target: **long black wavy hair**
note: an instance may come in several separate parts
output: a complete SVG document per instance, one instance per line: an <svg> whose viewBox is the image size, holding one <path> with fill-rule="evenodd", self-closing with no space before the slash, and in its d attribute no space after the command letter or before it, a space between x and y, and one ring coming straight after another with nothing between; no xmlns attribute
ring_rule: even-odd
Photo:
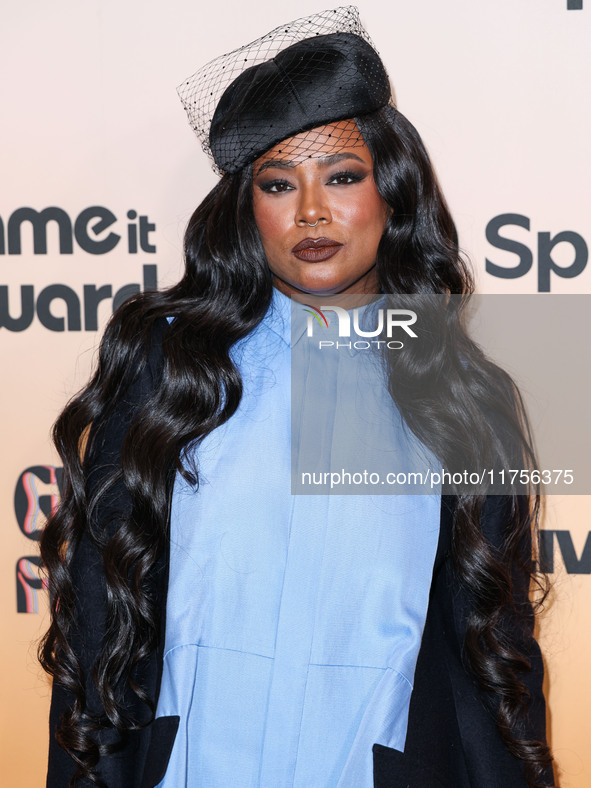
<svg viewBox="0 0 591 788"><path fill-rule="evenodd" d="M121 686L153 715L155 699L148 697L136 677L143 661L158 645L162 616L152 592L151 577L166 551L173 478L177 471L198 483L197 473L185 470L182 453L232 416L242 396L241 378L229 355L233 344L253 330L264 317L272 297L272 279L253 217L251 167L223 177L192 215L185 236L186 271L178 284L164 291L139 293L120 307L109 322L101 344L97 368L88 386L69 403L54 426L54 440L65 467L62 502L42 533L41 551L49 582L51 625L39 648L40 662L73 700L58 729L58 741L78 763L77 776L101 785L94 768L108 747L96 743L95 731L108 728L124 733L144 724L128 712ZM505 459L497 425L502 422L521 438L523 458L532 461L533 453L518 394L510 378L489 362L468 336L463 325L463 302L474 289L469 269L459 252L455 228L421 139L411 123L390 106L356 121L374 159L374 177L379 192L392 210L377 252L377 272L382 293L451 295L459 297L443 312L439 342L431 342L424 355L407 362L398 357L388 376L391 394L410 428L447 468L454 466L450 447L461 445L463 454L479 468L486 453ZM528 787L539 786L552 760L546 744L520 738L520 722L527 713L528 693L523 679L530 667L517 632L531 633L531 609L514 601L526 595L532 578L539 578L531 547L539 509L539 496L511 497L502 544L491 544L480 527L484 496L463 494L456 498L451 550L457 579L469 592L472 604L466 621L465 659L496 715L498 729L509 751L522 761ZM149 345L166 317L174 317L162 339L163 367L158 382L131 414L120 457L100 484L90 485L80 454L91 423L90 453L114 410L146 368ZM85 538L99 554L106 583L106 626L90 679L99 700L100 713L87 700L89 682L82 670L75 645L78 604L73 576L77 550ZM117 484L124 484L133 506L109 529L94 516Z"/></svg>

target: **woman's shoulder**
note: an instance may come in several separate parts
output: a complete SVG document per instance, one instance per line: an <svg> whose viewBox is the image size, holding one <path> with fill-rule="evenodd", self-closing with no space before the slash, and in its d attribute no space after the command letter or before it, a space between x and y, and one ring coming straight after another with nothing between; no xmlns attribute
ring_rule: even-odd
<svg viewBox="0 0 591 788"><path fill-rule="evenodd" d="M168 324L165 318L157 318L146 335L147 339L137 348L137 352L127 360L127 368L120 371L119 380L110 382L111 396L105 399L92 422L88 424L81 434L78 447L80 455L84 457L84 462L87 473L97 466L103 468L119 458L126 433L137 415L158 389L164 370L164 360L163 343ZM116 344L111 340L111 352L117 352Z"/></svg>

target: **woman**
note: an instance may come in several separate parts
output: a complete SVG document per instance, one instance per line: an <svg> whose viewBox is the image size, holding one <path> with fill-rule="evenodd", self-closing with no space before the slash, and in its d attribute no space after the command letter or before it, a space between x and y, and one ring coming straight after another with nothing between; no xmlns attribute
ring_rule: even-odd
<svg viewBox="0 0 591 788"><path fill-rule="evenodd" d="M98 368L87 388L67 406L54 428L67 482L61 506L43 534L42 553L49 575L52 623L41 650L42 665L54 676L48 785L167 786L461 786L553 786L551 759L545 740L542 668L527 594L532 576L531 533L538 507L524 495L486 496L483 490L424 496L291 496L290 465L304 430L290 434L290 361L302 345L303 325L290 334L290 294L321 308L329 297L384 293L435 295L437 330L413 355L386 355L386 380L362 377L362 366L352 367L362 404L362 444L410 456L418 448L445 467L458 467L458 448L475 468L507 463L515 451L504 438L512 433L525 460L532 455L511 382L467 338L456 297L471 292L471 278L458 252L455 230L420 138L410 123L393 107L387 75L351 7L291 23L203 69L181 89L191 121L223 176L193 215L185 236L186 274L175 288L132 298L114 315L103 338ZM304 409L316 381L340 381L323 370L349 362L307 348L305 375L295 377L294 397ZM341 434L328 409L303 427L318 434L319 452L330 456Z"/></svg>

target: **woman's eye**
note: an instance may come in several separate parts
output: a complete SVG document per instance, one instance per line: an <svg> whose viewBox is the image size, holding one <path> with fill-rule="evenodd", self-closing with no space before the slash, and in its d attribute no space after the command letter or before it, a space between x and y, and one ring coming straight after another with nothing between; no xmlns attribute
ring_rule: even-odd
<svg viewBox="0 0 591 788"><path fill-rule="evenodd" d="M329 180L329 183L337 185L346 185L359 182L366 176L351 172L340 172L342 173L337 173L331 176Z"/></svg>
<svg viewBox="0 0 591 788"><path fill-rule="evenodd" d="M293 188L291 184L286 181L280 180L272 180L274 181L267 182L260 185L261 190L265 192L274 193L279 193L287 191Z"/></svg>

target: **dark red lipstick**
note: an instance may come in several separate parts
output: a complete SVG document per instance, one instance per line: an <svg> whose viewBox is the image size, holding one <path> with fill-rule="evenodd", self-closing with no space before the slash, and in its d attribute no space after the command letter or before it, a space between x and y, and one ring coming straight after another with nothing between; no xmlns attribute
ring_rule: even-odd
<svg viewBox="0 0 591 788"><path fill-rule="evenodd" d="M343 244L325 237L315 239L311 238L305 239L292 248L292 254L297 258L306 262L319 262L327 260L332 257L342 248Z"/></svg>

